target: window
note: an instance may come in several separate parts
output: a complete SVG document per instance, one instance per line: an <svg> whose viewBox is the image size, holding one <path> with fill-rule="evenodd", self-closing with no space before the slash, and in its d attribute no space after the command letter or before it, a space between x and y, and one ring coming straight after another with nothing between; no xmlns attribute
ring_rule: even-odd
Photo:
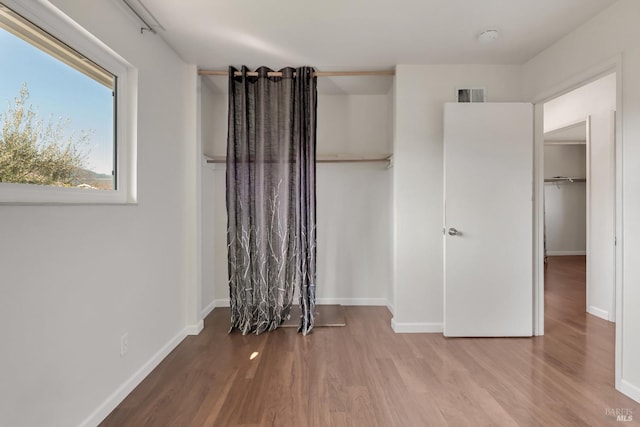
<svg viewBox="0 0 640 427"><path fill-rule="evenodd" d="M127 140L126 113L123 99L130 95L127 85L129 69L119 57L53 7L40 3L31 5L31 9L13 0L0 0L0 202L51 203L120 203L133 201L129 164L132 148L131 138Z"/></svg>

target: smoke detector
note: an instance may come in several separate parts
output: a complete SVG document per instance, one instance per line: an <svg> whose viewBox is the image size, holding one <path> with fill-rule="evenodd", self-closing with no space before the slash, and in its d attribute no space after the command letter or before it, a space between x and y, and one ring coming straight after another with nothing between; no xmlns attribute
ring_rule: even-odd
<svg viewBox="0 0 640 427"><path fill-rule="evenodd" d="M499 33L498 30L494 29L487 29L479 34L477 38L480 43L485 44L491 43L499 37Z"/></svg>

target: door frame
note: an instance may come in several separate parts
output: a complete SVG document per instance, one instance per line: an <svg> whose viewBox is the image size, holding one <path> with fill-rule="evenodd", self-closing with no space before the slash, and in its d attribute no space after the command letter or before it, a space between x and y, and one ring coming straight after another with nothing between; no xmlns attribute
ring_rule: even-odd
<svg viewBox="0 0 640 427"><path fill-rule="evenodd" d="M615 283L615 388L620 389L622 374L622 332L624 327L622 315L623 287L623 242L624 232L622 210L623 195L622 188L622 149L623 145L622 128L622 55L619 54L581 73L549 90L540 93L534 96L534 168L533 235L533 330L535 336L544 335L544 177L544 146L543 109L544 103L574 90L613 72L616 72L616 103L614 147L615 165L615 212L614 216L615 226L615 265L614 269Z"/></svg>

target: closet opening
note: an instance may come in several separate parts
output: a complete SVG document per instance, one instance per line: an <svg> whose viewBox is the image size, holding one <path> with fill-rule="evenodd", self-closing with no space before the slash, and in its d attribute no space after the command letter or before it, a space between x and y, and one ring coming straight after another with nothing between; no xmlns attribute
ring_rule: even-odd
<svg viewBox="0 0 640 427"><path fill-rule="evenodd" d="M392 182L394 76L392 72L373 72L362 75L320 75L318 79L316 168L317 270L316 306L385 305L393 299L392 277ZM227 249L226 164L228 121L228 73L200 72L200 94L202 157L201 180L201 241L202 265L201 314L204 318L215 309L225 310L229 305L228 264ZM336 323L333 316L323 316L327 325ZM293 296L294 306L298 306L298 294ZM292 320L298 319L294 312Z"/></svg>

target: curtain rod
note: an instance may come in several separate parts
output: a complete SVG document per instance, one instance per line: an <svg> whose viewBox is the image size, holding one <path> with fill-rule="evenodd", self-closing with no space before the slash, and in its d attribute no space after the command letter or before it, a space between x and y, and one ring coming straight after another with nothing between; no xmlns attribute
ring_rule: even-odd
<svg viewBox="0 0 640 427"><path fill-rule="evenodd" d="M148 23L141 15L130 3L128 0L122 0L122 1L136 16L136 17L145 25L140 28L140 33L143 35L144 31L148 31L152 33L153 34L157 34L156 30L150 25ZM149 13L147 9L140 3L143 8Z"/></svg>
<svg viewBox="0 0 640 427"><path fill-rule="evenodd" d="M314 77L336 77L359 76L395 76L395 70L375 70L373 71L318 71L314 72ZM223 76L228 76L228 71L216 70L198 70L198 75ZM273 72L267 72L267 77L281 77L283 73L275 71ZM257 76L260 74L255 71L245 73L249 76ZM237 71L233 74L236 76L242 76L242 71Z"/></svg>

